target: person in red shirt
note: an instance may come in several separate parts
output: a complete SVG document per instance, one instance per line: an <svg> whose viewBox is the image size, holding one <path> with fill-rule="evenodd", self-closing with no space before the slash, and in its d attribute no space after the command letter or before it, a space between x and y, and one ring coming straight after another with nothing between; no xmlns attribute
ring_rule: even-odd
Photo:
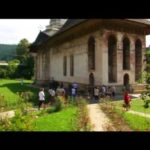
<svg viewBox="0 0 150 150"><path fill-rule="evenodd" d="M130 108L130 104L131 98L128 93L128 91L125 91L124 94L124 101L126 109Z"/></svg>

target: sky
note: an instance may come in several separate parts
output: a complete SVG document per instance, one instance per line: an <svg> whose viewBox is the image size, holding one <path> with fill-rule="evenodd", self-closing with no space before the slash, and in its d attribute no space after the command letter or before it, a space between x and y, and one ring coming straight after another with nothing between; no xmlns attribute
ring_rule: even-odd
<svg viewBox="0 0 150 150"><path fill-rule="evenodd" d="M44 30L45 28L49 23L50 19L0 19L0 44L18 44L21 39L26 38L31 44L35 40L39 32Z"/></svg>
<svg viewBox="0 0 150 150"><path fill-rule="evenodd" d="M0 44L18 44L21 39L26 38L30 43L34 42L39 32L45 30L45 28L49 23L50 19L0 19ZM150 35L148 36L146 36L146 46L147 48L150 44Z"/></svg>

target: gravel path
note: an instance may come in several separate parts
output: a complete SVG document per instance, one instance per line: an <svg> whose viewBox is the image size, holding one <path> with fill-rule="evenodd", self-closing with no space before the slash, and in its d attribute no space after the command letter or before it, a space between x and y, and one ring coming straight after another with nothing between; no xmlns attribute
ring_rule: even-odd
<svg viewBox="0 0 150 150"><path fill-rule="evenodd" d="M99 104L91 104L87 105L87 106L89 114L90 121L92 126L92 131L115 131L115 130L107 116L103 113L99 106Z"/></svg>
<svg viewBox="0 0 150 150"><path fill-rule="evenodd" d="M130 113L144 117L149 118L150 118L150 114L148 114L144 113L131 110L130 110L126 112Z"/></svg>

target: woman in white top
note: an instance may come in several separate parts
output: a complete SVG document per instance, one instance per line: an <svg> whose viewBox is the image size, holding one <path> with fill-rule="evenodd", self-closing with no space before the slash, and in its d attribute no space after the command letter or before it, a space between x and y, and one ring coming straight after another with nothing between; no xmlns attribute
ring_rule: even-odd
<svg viewBox="0 0 150 150"><path fill-rule="evenodd" d="M40 111L40 107L44 105L45 99L45 97L44 88L41 88L39 92L39 109Z"/></svg>

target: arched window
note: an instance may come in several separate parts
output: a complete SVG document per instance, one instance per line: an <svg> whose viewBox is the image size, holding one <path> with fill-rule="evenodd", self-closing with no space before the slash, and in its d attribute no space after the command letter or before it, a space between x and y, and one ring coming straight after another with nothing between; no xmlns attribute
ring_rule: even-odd
<svg viewBox="0 0 150 150"><path fill-rule="evenodd" d="M108 39L108 71L109 71L108 75L108 79L110 83L115 82L117 82L117 40L115 36L114 35L110 35Z"/></svg>
<svg viewBox="0 0 150 150"><path fill-rule="evenodd" d="M138 38L135 43L135 81L138 81L139 80L141 76L142 66L142 43Z"/></svg>
<svg viewBox="0 0 150 150"><path fill-rule="evenodd" d="M128 38L127 37L123 39L123 70L130 70L130 42Z"/></svg>
<svg viewBox="0 0 150 150"><path fill-rule="evenodd" d="M94 37L90 37L88 41L88 66L89 70L95 70L95 41Z"/></svg>

